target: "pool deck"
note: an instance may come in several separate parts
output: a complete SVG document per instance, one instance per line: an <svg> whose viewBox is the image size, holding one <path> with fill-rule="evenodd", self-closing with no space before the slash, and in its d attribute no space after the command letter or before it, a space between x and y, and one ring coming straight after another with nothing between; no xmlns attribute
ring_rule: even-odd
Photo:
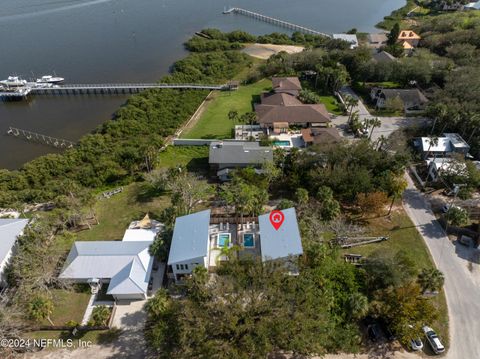
<svg viewBox="0 0 480 359"><path fill-rule="evenodd" d="M245 224L235 224L229 223L211 224L209 228L210 242L210 253L208 261L210 267L216 267L221 250L218 245L218 235L224 233L229 233L230 235L232 245L238 245L241 249L238 254L240 259L244 259L248 257L261 257L260 246L260 241L258 232L259 228L258 223L250 222ZM254 236L255 247L243 247L243 233L252 233Z"/></svg>

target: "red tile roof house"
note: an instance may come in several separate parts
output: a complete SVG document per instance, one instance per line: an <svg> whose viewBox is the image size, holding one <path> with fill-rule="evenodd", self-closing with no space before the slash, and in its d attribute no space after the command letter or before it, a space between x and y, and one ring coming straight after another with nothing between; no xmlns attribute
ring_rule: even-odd
<svg viewBox="0 0 480 359"><path fill-rule="evenodd" d="M255 110L257 114L257 120L261 127L271 130L276 134L288 132L290 126L308 127L315 126L321 126L326 127L331 121L330 116L326 108L323 104L304 104L296 98L296 94L302 89L298 78L281 78L273 77L272 81L274 93L262 94L261 99L261 103L255 106Z"/></svg>

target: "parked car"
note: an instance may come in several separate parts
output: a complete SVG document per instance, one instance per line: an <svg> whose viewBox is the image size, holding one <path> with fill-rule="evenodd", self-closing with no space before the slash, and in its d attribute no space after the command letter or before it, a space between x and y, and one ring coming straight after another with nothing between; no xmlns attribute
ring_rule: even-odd
<svg viewBox="0 0 480 359"><path fill-rule="evenodd" d="M433 329L427 326L423 326L423 330L426 336L427 340L435 354L440 354L444 352L445 348L441 342L439 338Z"/></svg>
<svg viewBox="0 0 480 359"><path fill-rule="evenodd" d="M423 343L421 339L422 338L415 338L410 341L410 344L413 351L419 351L423 349Z"/></svg>

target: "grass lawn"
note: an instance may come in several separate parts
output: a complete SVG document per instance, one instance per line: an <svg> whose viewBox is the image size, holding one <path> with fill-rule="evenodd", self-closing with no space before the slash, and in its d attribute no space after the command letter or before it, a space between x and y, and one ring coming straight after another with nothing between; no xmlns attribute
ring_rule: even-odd
<svg viewBox="0 0 480 359"><path fill-rule="evenodd" d="M65 325L65 323L72 320L80 324L90 298L90 291L77 292L60 289L53 289L52 292L54 308L53 312L50 318L55 325ZM46 319L40 325L51 325Z"/></svg>
<svg viewBox="0 0 480 359"><path fill-rule="evenodd" d="M325 105L326 107L328 112L337 115L342 115L343 113L342 109L339 107L339 103L335 97L333 96L319 96L321 100L321 103Z"/></svg>
<svg viewBox="0 0 480 359"><path fill-rule="evenodd" d="M434 264L429 252L421 236L402 207L397 207L393 213L390 221L385 217L372 218L368 220L369 235L374 236L388 236L389 240L383 242L361 246L343 250L343 253L349 253L360 254L366 257L377 251L395 254L401 250L405 250L416 265L418 270L434 267ZM431 325L439 334L445 344L448 345L448 312L444 293L443 291L433 299L433 303L437 307L439 314L439 319Z"/></svg>
<svg viewBox="0 0 480 359"><path fill-rule="evenodd" d="M190 171L200 171L208 168L209 146L168 146L165 151L161 152L157 158L156 167L172 167L181 165L185 165Z"/></svg>
<svg viewBox="0 0 480 359"><path fill-rule="evenodd" d="M236 110L240 115L253 110L253 103L258 100L259 95L263 92L271 90L271 82L267 79L262 80L253 84L242 86L235 92L217 92L214 97L197 123L192 129L181 136L183 138L201 138L208 139L213 138L217 139L232 138L232 130L234 126L233 122L228 117L229 111Z"/></svg>
<svg viewBox="0 0 480 359"><path fill-rule="evenodd" d="M169 204L169 200L167 196L163 196L154 198L146 192L144 192L141 183L133 183L124 187L123 192L115 195L108 199L99 199L95 205L95 212L99 221L99 225L93 226L92 229L83 231L76 234L76 240L84 241L97 240L121 240L129 224L134 220L141 219L148 211L153 219L160 214Z"/></svg>

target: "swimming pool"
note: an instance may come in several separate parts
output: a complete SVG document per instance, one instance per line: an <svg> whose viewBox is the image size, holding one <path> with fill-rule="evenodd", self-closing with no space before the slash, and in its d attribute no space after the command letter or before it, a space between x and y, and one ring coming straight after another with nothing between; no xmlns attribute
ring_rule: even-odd
<svg viewBox="0 0 480 359"><path fill-rule="evenodd" d="M230 242L230 233L220 233L218 236L218 247L228 247Z"/></svg>
<svg viewBox="0 0 480 359"><path fill-rule="evenodd" d="M244 247L248 247L250 248L255 247L254 236L254 234L252 233L245 233L243 236L243 243Z"/></svg>
<svg viewBox="0 0 480 359"><path fill-rule="evenodd" d="M275 141L273 142L274 146L283 147L289 147L291 146L291 142L287 140L283 141L278 140L280 141Z"/></svg>

